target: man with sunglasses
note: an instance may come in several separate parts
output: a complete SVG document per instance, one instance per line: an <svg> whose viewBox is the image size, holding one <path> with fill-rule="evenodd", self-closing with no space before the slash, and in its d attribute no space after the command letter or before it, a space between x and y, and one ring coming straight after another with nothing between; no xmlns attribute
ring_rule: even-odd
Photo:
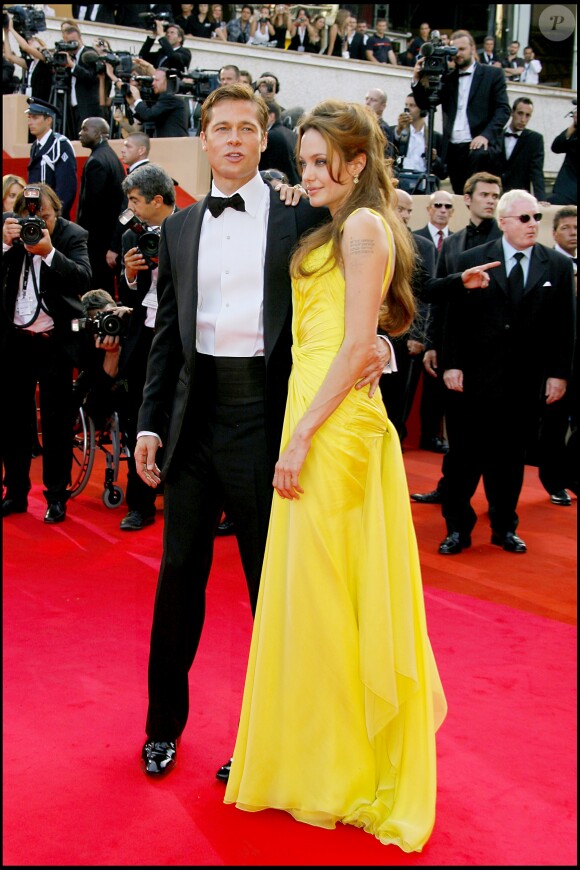
<svg viewBox="0 0 580 870"><path fill-rule="evenodd" d="M549 405L563 399L570 375L574 340L575 302L572 264L569 258L537 242L540 216L537 200L526 190L512 190L503 195L498 204L498 216L502 237L457 256L457 274L451 277L443 336L442 355L443 378L447 391L446 421L450 450L446 458L445 484L442 494L442 512L449 531L438 552L452 556L471 545L471 534L478 518L470 502L482 477L488 502L492 543L511 553L526 553L526 543L515 534L518 524L517 505L523 481L527 440L536 429L541 405ZM479 289L465 293L460 271L480 265L490 279Z"/></svg>

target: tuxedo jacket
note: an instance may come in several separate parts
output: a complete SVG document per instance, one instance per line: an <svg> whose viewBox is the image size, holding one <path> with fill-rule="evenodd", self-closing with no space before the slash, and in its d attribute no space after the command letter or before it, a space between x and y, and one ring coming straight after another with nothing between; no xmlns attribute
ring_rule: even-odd
<svg viewBox="0 0 580 870"><path fill-rule="evenodd" d="M79 335L71 330L71 320L84 317L84 309L79 297L90 289L91 273L87 247L87 231L59 216L51 239L55 252L50 266L43 262L40 271L39 291L44 306L53 320L55 333L73 360L78 361L81 347ZM26 251L23 245L13 245L3 256L3 329L8 329L13 321L23 263Z"/></svg>
<svg viewBox="0 0 580 870"><path fill-rule="evenodd" d="M467 117L472 137L483 136L487 138L491 147L496 143L511 113L506 87L505 74L501 68L476 64L471 77L471 85L468 98ZM443 140L440 158L445 161L457 110L459 80L457 69L442 77L441 90L439 94L443 117ZM419 81L412 89L417 105L424 110L429 108L428 92Z"/></svg>
<svg viewBox="0 0 580 870"><path fill-rule="evenodd" d="M208 197L167 218L163 223L161 231L157 291L159 303L156 320L156 329L149 357L146 382L138 422L138 429L159 433L164 446L163 476L167 474L177 445L188 405L197 400L192 391L196 352L196 332L198 293L198 257L201 227ZM270 187L270 206L266 240L263 313L266 378L266 423L272 463L277 459L287 394L287 384L291 367L291 283L288 266L291 252L304 232L329 217L326 209L315 209L303 200L295 207L286 207L275 191Z"/></svg>
<svg viewBox="0 0 580 870"><path fill-rule="evenodd" d="M159 138L188 136L188 129L186 119L186 105L180 96L163 92L152 106L147 106L143 100L133 109L135 117L141 122L152 122L155 127L154 137Z"/></svg>
<svg viewBox="0 0 580 870"><path fill-rule="evenodd" d="M155 51L151 50L155 40L155 36L148 36L145 41L139 52L139 56L157 68L161 66L165 68L176 69L184 73L190 66L192 57L191 52L188 48L181 46L174 49L164 35L159 38L159 49Z"/></svg>
<svg viewBox="0 0 580 870"><path fill-rule="evenodd" d="M94 20L96 22L111 24L117 23L116 19L116 15L119 4L100 4ZM91 13L94 5L87 5L85 17L84 19L79 19L78 14L81 6L72 4L72 10L73 18L80 20L91 21Z"/></svg>
<svg viewBox="0 0 580 870"><path fill-rule="evenodd" d="M499 54L494 51L491 56L491 60L489 62L486 58L486 53L482 50L478 52L478 59L480 64L485 65L490 65L497 62L502 63L502 58Z"/></svg>
<svg viewBox="0 0 580 870"><path fill-rule="evenodd" d="M121 186L125 176L125 170L119 159L106 140L95 146L83 169L82 173L77 215L77 223L89 231L89 246L91 250L105 251L109 249L120 211L123 196Z"/></svg>
<svg viewBox="0 0 580 870"><path fill-rule="evenodd" d="M502 241L498 239L458 255L456 263L457 273L453 278L455 287L447 302L442 351L442 370L459 369L464 372L464 393L493 401L505 400L527 407L539 401L545 379L551 377L569 380L574 346L575 298L572 263L569 258L540 244L534 245L522 302L515 309L510 300ZM464 269L499 260L501 265L489 270L490 282L487 288L466 291L459 275Z"/></svg>
<svg viewBox="0 0 580 870"><path fill-rule="evenodd" d="M101 117L102 113L99 98L99 78L96 72L95 62L98 56L93 48L88 46L83 46L79 55L76 66L71 72L75 79L75 89L79 116L83 119L90 117Z"/></svg>
<svg viewBox="0 0 580 870"><path fill-rule="evenodd" d="M552 153L565 153L565 159L557 175L550 201L556 204L577 204L577 130L567 139L565 130L553 140L551 147Z"/></svg>
<svg viewBox="0 0 580 870"><path fill-rule="evenodd" d="M544 140L542 135L534 131L525 129L520 133L509 159L505 155L505 137L504 132L498 137L497 150L492 151L492 160L491 171L501 177L504 192L514 189L523 189L531 192L533 187L533 194L538 200L545 201L544 158Z"/></svg>
<svg viewBox="0 0 580 870"><path fill-rule="evenodd" d="M29 162L28 169L28 183L45 182L56 192L62 203L62 217L68 220L77 190L77 169L76 158L73 147L68 139L59 133L51 132L46 143Z"/></svg>
<svg viewBox="0 0 580 870"><path fill-rule="evenodd" d="M279 122L275 122L268 131L267 147L260 157L259 170L276 169L285 173L291 186L300 182L300 177L297 169L295 157L296 133Z"/></svg>

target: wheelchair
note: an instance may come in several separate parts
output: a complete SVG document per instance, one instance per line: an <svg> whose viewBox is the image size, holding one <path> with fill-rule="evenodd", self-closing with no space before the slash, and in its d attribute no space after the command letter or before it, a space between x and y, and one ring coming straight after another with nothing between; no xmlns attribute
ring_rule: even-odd
<svg viewBox="0 0 580 870"><path fill-rule="evenodd" d="M130 458L130 451L124 440L117 412L112 413L102 428L97 429L93 420L88 414L83 406L80 406L73 428L73 458L71 480L69 491L71 499L78 496L88 484L94 465L97 450L104 452L106 462L104 486L102 497L103 502L107 508L117 508L124 502L124 490L117 484L120 464Z"/></svg>

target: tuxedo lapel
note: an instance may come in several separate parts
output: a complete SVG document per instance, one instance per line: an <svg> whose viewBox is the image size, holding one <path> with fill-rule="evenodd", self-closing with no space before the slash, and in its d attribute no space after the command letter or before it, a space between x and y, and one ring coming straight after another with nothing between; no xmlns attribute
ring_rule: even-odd
<svg viewBox="0 0 580 870"><path fill-rule="evenodd" d="M292 211L294 206L287 206L281 202L277 193L271 187L270 192L270 207L268 221L265 260L264 283L264 338L266 363L272 349L275 345L286 320L291 303L290 281L288 276L289 254L297 241L296 219Z"/></svg>
<svg viewBox="0 0 580 870"><path fill-rule="evenodd" d="M487 247L486 252L487 259L486 262L499 261L500 265L489 270L489 275L493 279L504 294L508 296L507 275L503 247L500 239L491 242Z"/></svg>
<svg viewBox="0 0 580 870"><path fill-rule="evenodd" d="M198 267L200 236L203 217L206 210L208 195L197 207L191 208L187 218L182 225L177 245L176 272L177 278L176 291L180 325L186 328L187 342L190 346L190 358L194 359L196 348L196 333L198 294Z"/></svg>
<svg viewBox="0 0 580 870"><path fill-rule="evenodd" d="M524 289L524 296L537 287L542 287L545 281L549 280L548 257L542 245L536 243L533 248L527 280Z"/></svg>

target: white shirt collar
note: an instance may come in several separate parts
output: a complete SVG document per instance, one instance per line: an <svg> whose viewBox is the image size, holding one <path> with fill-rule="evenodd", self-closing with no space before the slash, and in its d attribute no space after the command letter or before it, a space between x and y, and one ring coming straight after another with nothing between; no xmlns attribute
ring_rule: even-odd
<svg viewBox="0 0 580 870"><path fill-rule="evenodd" d="M502 239L502 243L504 254L506 264L509 260L514 258L516 253L522 253L527 261L529 262L531 258L532 252L534 246L533 244L529 247L525 249L521 250L514 248L506 239L504 235Z"/></svg>
<svg viewBox="0 0 580 870"><path fill-rule="evenodd" d="M269 187L264 182L258 171L255 176L248 182L236 191L244 199L245 209L252 217L256 216L259 208L267 191L265 188ZM226 196L217 186L214 181L212 183L211 195L216 196Z"/></svg>
<svg viewBox="0 0 580 870"><path fill-rule="evenodd" d="M45 133L41 139L36 140L40 148L41 149L45 147L52 132L52 130L50 130Z"/></svg>
<svg viewBox="0 0 580 870"><path fill-rule="evenodd" d="M575 252L575 254L570 254L566 251L557 243L556 242L553 249L568 257L572 259L577 256Z"/></svg>

